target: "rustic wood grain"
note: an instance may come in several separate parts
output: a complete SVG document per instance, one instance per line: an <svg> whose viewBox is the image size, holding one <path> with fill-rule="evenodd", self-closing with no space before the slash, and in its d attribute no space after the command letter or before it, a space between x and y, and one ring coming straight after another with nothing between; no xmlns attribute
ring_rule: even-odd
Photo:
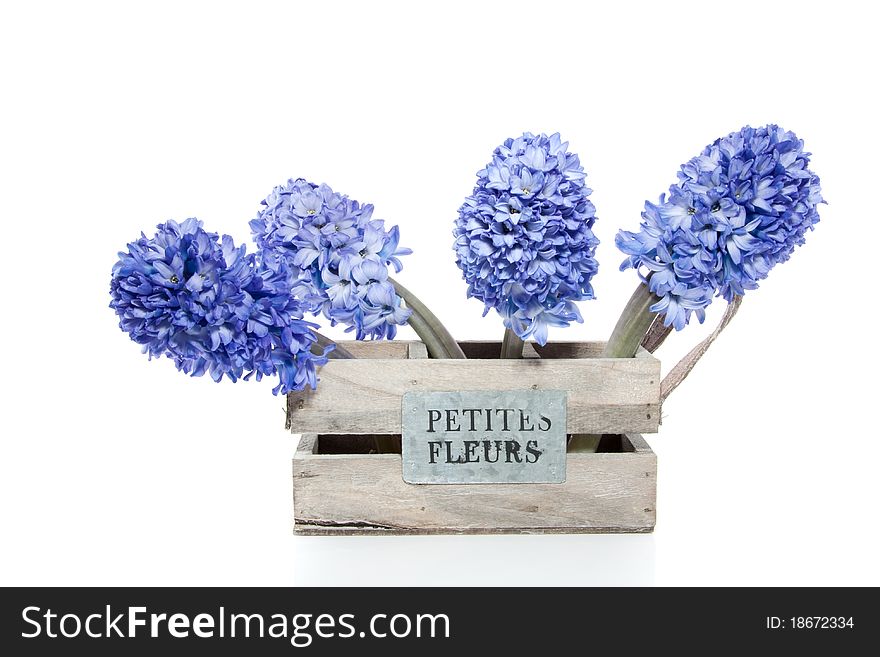
<svg viewBox="0 0 880 657"><path fill-rule="evenodd" d="M602 350L602 343L553 343L541 348L530 343L529 356L534 351L541 358L499 360L500 343L461 343L465 353L496 354L492 358L460 360L438 360L409 356L423 353L412 342L341 342L358 358L354 360L332 360L320 370L318 389L291 393L288 398L288 423L293 432L396 434L401 432L401 401L403 394L410 391L499 390L543 389L568 391L568 433L652 433L658 430L660 418L660 362L642 349L636 358L614 359L595 357Z"/></svg>
<svg viewBox="0 0 880 657"><path fill-rule="evenodd" d="M400 454L316 454L317 435L305 434L293 460L295 532L299 534L336 535L348 534L587 533L651 532L655 524L656 482L656 457L641 436L630 434L623 437L625 451L618 453L568 454L567 481L562 484L415 485L402 481Z"/></svg>
<svg viewBox="0 0 880 657"><path fill-rule="evenodd" d="M428 359L428 354L427 347L421 341L413 341L408 343L407 356L410 359Z"/></svg>
<svg viewBox="0 0 880 657"><path fill-rule="evenodd" d="M419 341L389 340L366 341L348 340L343 340L337 342L358 359L405 359L419 356L412 356L411 351L418 354L425 345ZM427 357L426 349L423 356Z"/></svg>

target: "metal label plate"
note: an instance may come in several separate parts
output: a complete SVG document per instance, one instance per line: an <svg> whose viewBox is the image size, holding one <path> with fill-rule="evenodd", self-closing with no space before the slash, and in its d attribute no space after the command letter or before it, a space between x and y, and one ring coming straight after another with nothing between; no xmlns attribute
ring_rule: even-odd
<svg viewBox="0 0 880 657"><path fill-rule="evenodd" d="M534 390L484 391L408 392L402 398L402 456L404 481L415 484L561 483L565 482L567 434L566 430L567 398L565 391Z"/></svg>

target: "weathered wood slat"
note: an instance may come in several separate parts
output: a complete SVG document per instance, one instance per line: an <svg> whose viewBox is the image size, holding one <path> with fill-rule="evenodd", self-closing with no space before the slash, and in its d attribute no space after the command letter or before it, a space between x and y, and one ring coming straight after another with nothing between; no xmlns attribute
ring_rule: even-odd
<svg viewBox="0 0 880 657"><path fill-rule="evenodd" d="M424 348L424 344L419 341L389 340L366 341L348 340L342 340L337 342L358 359L404 359L417 357L411 351L417 354L424 349L424 357L427 358L427 352Z"/></svg>
<svg viewBox="0 0 880 657"><path fill-rule="evenodd" d="M527 342L526 345L530 347L543 358L597 358L602 356L605 342L598 342L553 341L543 346L533 342ZM466 356L470 359L498 359L500 354L500 341L465 341L460 344ZM648 352L641 350L639 357L650 356Z"/></svg>
<svg viewBox="0 0 880 657"><path fill-rule="evenodd" d="M437 360L417 357L423 353L414 343L394 342L342 342L358 358L351 360L332 360L321 369L318 389L292 393L288 398L289 421L292 432L396 434L401 432L401 397L409 391L494 390L540 389L568 391L568 432L573 433L652 433L658 430L660 418L660 362L645 351L633 359L611 359L595 357L602 349L602 343L558 343L534 350L543 357L499 361L500 343L461 343L464 351L483 355L496 354L494 358L459 360Z"/></svg>
<svg viewBox="0 0 880 657"><path fill-rule="evenodd" d="M656 456L640 436L631 434L623 437L625 451L617 453L568 454L567 479L563 484L415 485L405 483L401 477L401 458L399 454L316 454L317 435L303 435L293 462L295 532L302 534L565 533L650 532L655 525L656 479Z"/></svg>

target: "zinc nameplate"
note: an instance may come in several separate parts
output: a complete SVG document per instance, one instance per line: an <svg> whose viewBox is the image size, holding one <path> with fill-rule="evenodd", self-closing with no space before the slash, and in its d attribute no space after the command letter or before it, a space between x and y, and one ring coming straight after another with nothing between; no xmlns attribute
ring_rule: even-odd
<svg viewBox="0 0 880 657"><path fill-rule="evenodd" d="M567 415L567 397L565 391L540 390L411 392L404 394L402 405L402 457L404 482L418 484L564 483L566 477Z"/></svg>

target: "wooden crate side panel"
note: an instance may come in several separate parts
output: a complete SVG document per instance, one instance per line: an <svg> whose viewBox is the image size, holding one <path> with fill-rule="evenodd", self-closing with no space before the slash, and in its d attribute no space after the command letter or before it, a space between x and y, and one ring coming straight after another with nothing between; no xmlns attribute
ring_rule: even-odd
<svg viewBox="0 0 880 657"><path fill-rule="evenodd" d="M308 455L316 454L318 443L318 435L313 433L309 433L305 434L302 434L296 450L294 464L296 460Z"/></svg>
<svg viewBox="0 0 880 657"><path fill-rule="evenodd" d="M409 358L411 348L425 347L420 341L389 340L370 341L342 340L337 342L358 359L392 359L399 360Z"/></svg>
<svg viewBox="0 0 880 657"><path fill-rule="evenodd" d="M342 340L337 342L358 358L382 359L427 358L427 351L423 343L419 341L394 340L390 341L368 341ZM543 346L533 342L526 342L526 348L531 349L541 357L547 359L580 359L601 357L605 343L597 342L553 341ZM501 345L500 341L464 341L459 343L469 359L499 359ZM653 358L649 352L640 347L637 357Z"/></svg>
<svg viewBox="0 0 880 657"><path fill-rule="evenodd" d="M652 530L655 522L656 483L656 459L653 452L637 452L624 454L570 454L565 484L493 485L410 485L402 481L400 456L395 454L367 455L314 455L305 451L298 452L294 464L295 532L306 534L385 533L542 533L565 532L644 532Z"/></svg>
<svg viewBox="0 0 880 657"><path fill-rule="evenodd" d="M332 361L320 371L319 390L293 393L288 399L291 429L296 432L357 433L399 433L401 429L401 397L408 391L563 389L568 391L568 432L573 433L589 433L656 432L659 426L660 363L654 358L553 360L531 358L519 360L358 360Z"/></svg>
<svg viewBox="0 0 880 657"><path fill-rule="evenodd" d="M541 357L549 359L568 359L601 358L606 342L552 341L543 346L529 340L525 345ZM468 358L475 359L499 359L501 343L497 341L465 341L459 343ZM636 357L647 358L654 358L649 352L640 346Z"/></svg>

